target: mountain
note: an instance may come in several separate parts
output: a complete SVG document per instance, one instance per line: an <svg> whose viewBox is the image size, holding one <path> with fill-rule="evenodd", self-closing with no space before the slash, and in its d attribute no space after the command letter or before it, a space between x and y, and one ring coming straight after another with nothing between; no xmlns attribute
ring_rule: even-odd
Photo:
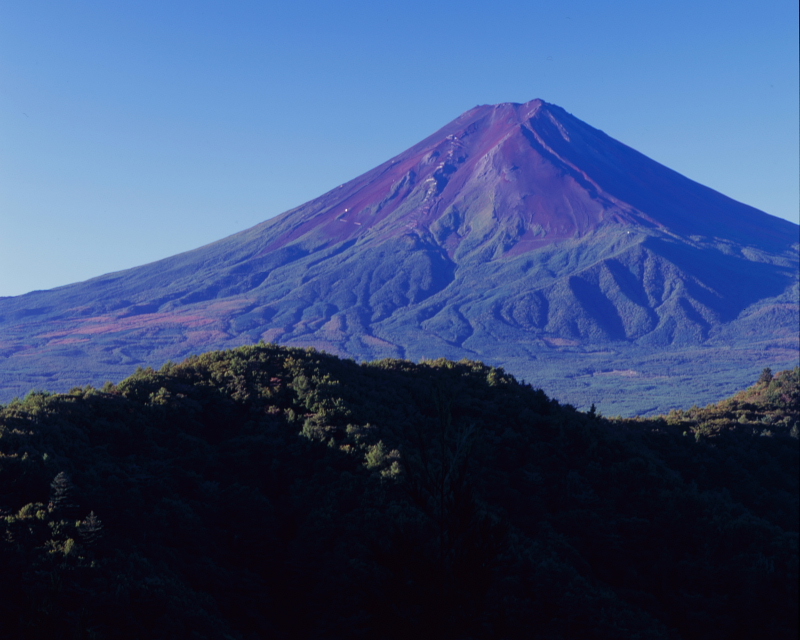
<svg viewBox="0 0 800 640"><path fill-rule="evenodd" d="M563 406L504 372L473 362L387 360L360 364L316 351L262 344L202 355L158 371L142 370L116 385L74 389L68 394L33 394L0 410L0 636L23 640L88 638L307 639L518 639L793 640L798 637L798 558L800 369L764 376L753 388L715 406L648 418L611 420Z"/></svg>
<svg viewBox="0 0 800 640"><path fill-rule="evenodd" d="M123 377L140 365L157 365L203 351L262 341L317 348L362 360L385 358L468 358L502 366L566 401L585 406L593 402L609 413L640 413L717 400L750 383L762 368L792 366L798 359L798 226L727 198L651 160L551 104L538 101L475 107L410 149L361 176L291 211L210 245L154 263L64 287L0 300L0 353L5 399L35 387L56 390Z"/></svg>

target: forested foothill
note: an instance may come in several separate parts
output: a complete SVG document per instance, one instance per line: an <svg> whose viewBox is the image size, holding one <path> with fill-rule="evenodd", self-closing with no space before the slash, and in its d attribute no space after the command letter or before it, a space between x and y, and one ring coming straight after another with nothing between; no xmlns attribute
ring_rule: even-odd
<svg viewBox="0 0 800 640"><path fill-rule="evenodd" d="M773 375L767 370L753 387L724 402L651 419L609 419L562 405L500 370L475 362L385 360L362 364L318 352L261 344L140 371L118 384L73 389L69 394L32 393L0 408L0 636L7 638L434 638L657 639L797 638L798 631L798 423L800 412L800 368Z"/></svg>

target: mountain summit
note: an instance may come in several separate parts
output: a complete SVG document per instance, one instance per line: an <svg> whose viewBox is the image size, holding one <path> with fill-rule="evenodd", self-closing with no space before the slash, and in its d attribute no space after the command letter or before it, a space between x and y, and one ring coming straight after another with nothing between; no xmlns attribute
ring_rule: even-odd
<svg viewBox="0 0 800 640"><path fill-rule="evenodd" d="M452 260L462 260L489 245L494 251L491 257L512 256L565 239L580 237L607 224L655 228L683 235L722 236L759 244L786 241L779 231L776 235L773 217L728 199L669 170L584 123L554 105L538 100L523 104L508 103L475 107L415 146L373 170L281 218L276 240L264 249L271 250L301 239L322 245L358 239L398 237L411 232L445 249ZM778 223L784 233L793 225Z"/></svg>
<svg viewBox="0 0 800 640"><path fill-rule="evenodd" d="M138 365L157 365L197 352L263 340L296 346L312 346L359 359L464 357L502 366L562 399L626 413L668 409L670 405L712 402L747 384L760 367L790 365L798 357L798 226L721 195L651 160L550 103L536 101L475 107L410 149L361 176L297 208L216 243L151 264L60 288L0 300L0 359L7 397L35 386L53 389L123 377Z"/></svg>

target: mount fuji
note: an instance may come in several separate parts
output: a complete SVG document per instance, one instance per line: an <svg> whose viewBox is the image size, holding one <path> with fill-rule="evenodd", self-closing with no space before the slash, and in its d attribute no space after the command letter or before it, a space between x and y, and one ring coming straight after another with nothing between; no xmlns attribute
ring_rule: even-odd
<svg viewBox="0 0 800 640"><path fill-rule="evenodd" d="M305 204L220 241L164 260L59 288L0 299L0 401L35 388L61 392L73 386L121 379L140 366L156 366L196 353L261 341L321 349L357 360L467 358L500 366L560 399L584 407L594 403L606 413L639 414L716 401L751 383L761 368L794 366L800 356L798 294L799 226L733 200L668 169L549 103L538 100L475 107L411 148L361 176Z"/></svg>

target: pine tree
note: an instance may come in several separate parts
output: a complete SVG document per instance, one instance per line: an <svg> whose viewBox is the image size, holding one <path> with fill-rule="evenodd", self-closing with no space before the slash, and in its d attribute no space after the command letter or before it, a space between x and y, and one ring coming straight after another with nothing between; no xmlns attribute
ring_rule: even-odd
<svg viewBox="0 0 800 640"><path fill-rule="evenodd" d="M84 545L88 548L94 548L102 536L103 525L100 519L92 511L78 526L78 531Z"/></svg>
<svg viewBox="0 0 800 640"><path fill-rule="evenodd" d="M74 498L75 487L68 474L62 471L54 479L51 484L51 493L49 505L49 510L63 517L68 517L74 514L77 507Z"/></svg>

